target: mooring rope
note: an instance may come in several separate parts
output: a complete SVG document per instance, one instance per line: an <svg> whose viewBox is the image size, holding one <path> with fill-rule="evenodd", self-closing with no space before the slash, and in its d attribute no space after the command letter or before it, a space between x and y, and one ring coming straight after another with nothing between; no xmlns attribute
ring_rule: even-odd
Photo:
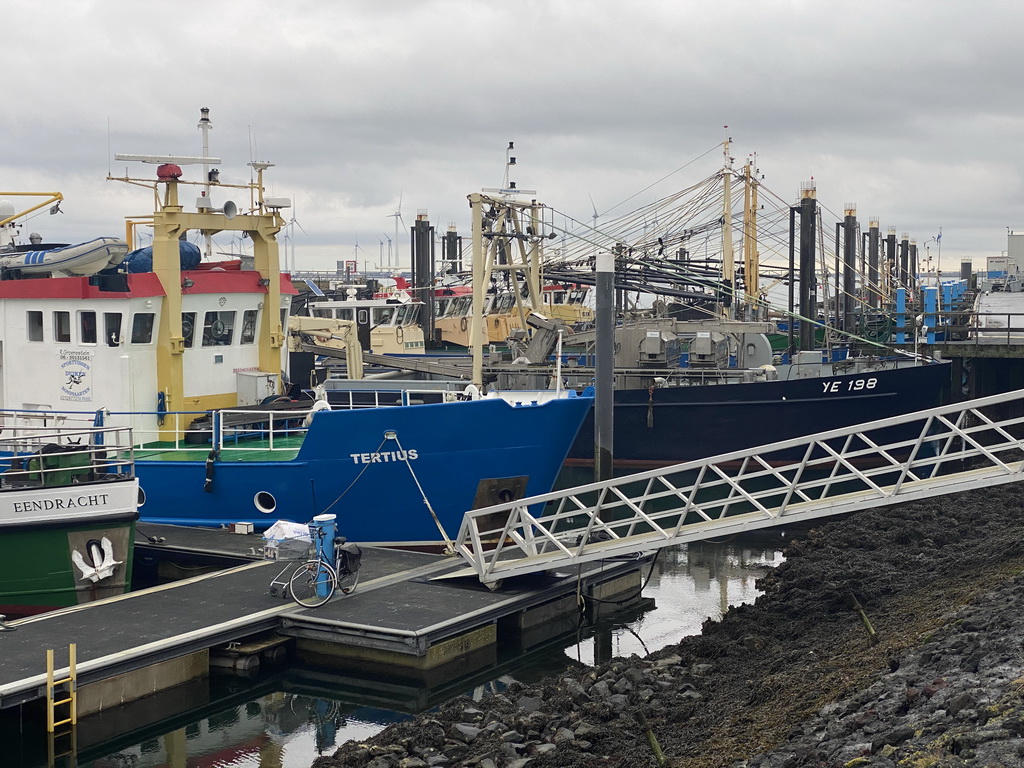
<svg viewBox="0 0 1024 768"><path fill-rule="evenodd" d="M385 441L390 436L396 443L407 467L420 493L423 500L446 544L445 549L445 553L449 555L455 555L455 549L454 544L448 536L429 500L408 459L408 453L402 446L398 438L397 433L390 432L386 434Z"/></svg>
<svg viewBox="0 0 1024 768"><path fill-rule="evenodd" d="M325 509L323 513L326 513L346 495L371 465L367 462L345 490L332 502ZM379 452L389 438L385 437L375 450L374 453Z"/></svg>
<svg viewBox="0 0 1024 768"><path fill-rule="evenodd" d="M429 500L408 459L408 453L401 445L395 432L387 431L381 443L372 453L378 453L389 439L393 439L397 444L403 460L409 471L419 491L424 502L445 542L445 554L455 555L455 549L454 544L447 534ZM328 512L349 492L371 465L369 463L364 465L358 474L340 495L325 508L324 513Z"/></svg>

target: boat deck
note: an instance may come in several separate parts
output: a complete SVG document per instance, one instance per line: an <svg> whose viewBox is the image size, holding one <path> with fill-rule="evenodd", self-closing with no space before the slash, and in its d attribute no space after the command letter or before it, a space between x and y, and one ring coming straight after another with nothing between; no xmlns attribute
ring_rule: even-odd
<svg viewBox="0 0 1024 768"><path fill-rule="evenodd" d="M241 535L219 530L147 524L139 532L158 541L139 545L148 554L160 548L181 553L206 553L243 563L228 569L14 622L11 631L0 631L0 709L44 697L46 649L54 649L58 667L67 665L67 644L76 643L79 689L127 673L269 631L290 638L314 638L319 645L339 649L340 655L371 652L422 660L436 647L458 645L463 638L506 619L514 620L533 608L570 603L575 627L577 588L585 595L627 575L639 601L639 562L621 560L589 565L580 572L541 574L511 581L498 591L487 590L475 577L432 580L466 570L461 559L415 552L365 548L358 588L348 596L337 595L326 604L311 610L269 594L269 584L289 563L261 559L263 537L256 534Z"/></svg>
<svg viewBox="0 0 1024 768"><path fill-rule="evenodd" d="M303 441L303 435L291 435L287 436L275 435L272 441L268 437L248 436L226 444L220 451L219 461L288 461L296 457ZM211 450L210 444L198 444L193 447L184 443L162 442L151 442L135 449L134 456L137 461L206 461Z"/></svg>

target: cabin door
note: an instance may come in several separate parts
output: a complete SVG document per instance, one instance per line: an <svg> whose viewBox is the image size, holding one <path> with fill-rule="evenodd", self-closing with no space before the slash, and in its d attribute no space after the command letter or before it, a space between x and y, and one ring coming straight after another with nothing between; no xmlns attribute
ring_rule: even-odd
<svg viewBox="0 0 1024 768"><path fill-rule="evenodd" d="M360 343L361 348L365 351L370 351L371 348L370 333L372 327L371 322L371 312L369 308L357 308L355 313L356 317L357 331L357 337Z"/></svg>

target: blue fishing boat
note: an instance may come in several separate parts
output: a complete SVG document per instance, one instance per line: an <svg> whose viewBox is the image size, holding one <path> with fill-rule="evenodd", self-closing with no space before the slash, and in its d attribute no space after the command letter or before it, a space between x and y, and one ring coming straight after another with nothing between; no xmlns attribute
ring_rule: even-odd
<svg viewBox="0 0 1024 768"><path fill-rule="evenodd" d="M276 403L285 409L223 410L197 422L186 438L204 438L203 445L150 444L137 450L136 466L146 498L140 510L144 520L162 523L209 526L241 522L262 529L280 519L304 523L320 512L337 514L339 529L349 540L372 544L429 547L443 545L457 533L464 511L550 490L577 431L591 407L591 397L544 399L550 392L518 393L513 402L496 396L474 400L339 410L309 410L315 401Z"/></svg>
<svg viewBox="0 0 1024 768"><path fill-rule="evenodd" d="M281 211L289 201L264 195L263 177L269 163L253 163L252 208L240 211L229 200L215 207L210 198L222 192L205 177L195 185L205 188L193 212L179 202L179 190L187 186L180 166L197 158L159 158L156 178L123 180L151 186L157 210L144 220L154 235L145 259L125 258L123 263L88 276L56 273L30 280L0 279L0 313L4 342L0 355L0 417L5 434L25 434L47 425L80 423L132 427L135 441L135 466L144 500L139 509L143 521L209 526L249 523L258 531L281 519L304 523L323 512L336 513L342 535L361 543L432 546L456 534L465 510L550 490L592 400L569 393L517 392L505 399L452 394L444 402L419 404L412 393L401 406L332 410L306 369L291 368L292 331L288 312L295 287L280 270L276 234L285 224ZM182 249L188 233L241 232L252 244L251 258L194 260L194 248Z"/></svg>

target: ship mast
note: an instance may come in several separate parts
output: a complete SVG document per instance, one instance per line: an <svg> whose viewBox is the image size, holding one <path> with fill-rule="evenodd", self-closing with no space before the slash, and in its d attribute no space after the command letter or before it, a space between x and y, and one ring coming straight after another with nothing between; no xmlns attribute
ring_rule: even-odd
<svg viewBox="0 0 1024 768"><path fill-rule="evenodd" d="M731 138L727 138L723 143L724 165L723 217L722 240L722 259L723 265L722 278L727 295L728 307L723 307L723 316L727 318L735 318L736 305L735 298L735 274L734 253L732 235L732 204L731 195L732 159L729 154Z"/></svg>
<svg viewBox="0 0 1024 768"><path fill-rule="evenodd" d="M287 198L268 198L264 196L263 173L273 164L264 162L249 163L257 172L257 183L242 186L223 184L208 175L202 182L183 181L180 166L219 163L219 159L208 157L188 157L124 154L115 154L116 160L158 165L156 179L108 178L153 189L156 211L148 218L153 230L153 271L160 283L164 294L157 332L156 357L157 390L164 394L168 411L196 410L196 397L186 400L184 369L185 345L182 324L182 297L184 290L193 284L182 279L179 241L191 230L213 233L224 231L246 233L253 243L254 271L258 273L258 284L265 292L260 322L258 357L259 370L281 377L281 349L285 342L280 312L281 300L279 254L276 235L285 224L279 210L291 206ZM255 198L255 208L239 215L235 204L229 201L221 208L213 209L208 197L198 199L205 204L194 212L187 211L179 200L179 185L206 187L207 182L217 186L248 189ZM164 431L173 435L174 425L169 422ZM224 394L206 398L228 397Z"/></svg>
<svg viewBox="0 0 1024 768"><path fill-rule="evenodd" d="M209 132L212 128L212 123L209 118L209 109L204 107L201 110L201 116L198 127L202 134L203 181L203 196L207 202L207 207L211 207L209 200L211 192L211 173L209 151ZM212 233L204 230L203 234L205 242L204 257L208 260L212 260Z"/></svg>
<svg viewBox="0 0 1024 768"><path fill-rule="evenodd" d="M760 290L759 281L759 259L757 235L757 202L756 154L748 162L745 167L743 241L744 271L746 302L749 306L758 307Z"/></svg>
<svg viewBox="0 0 1024 768"><path fill-rule="evenodd" d="M514 292L522 327L527 328L527 310L535 311L541 308L542 296L543 240L554 235L544 233L543 203L537 203L535 190L517 188L517 183L509 178L509 167L515 164L515 158L508 154L515 146L509 142L502 188L484 188L482 192L468 195L472 219L472 276L473 300L469 331L472 354L472 381L478 388L483 386L482 351L487 339L483 312L492 275L504 273L510 276L508 283ZM520 275L524 280L530 306L525 305L519 283Z"/></svg>

